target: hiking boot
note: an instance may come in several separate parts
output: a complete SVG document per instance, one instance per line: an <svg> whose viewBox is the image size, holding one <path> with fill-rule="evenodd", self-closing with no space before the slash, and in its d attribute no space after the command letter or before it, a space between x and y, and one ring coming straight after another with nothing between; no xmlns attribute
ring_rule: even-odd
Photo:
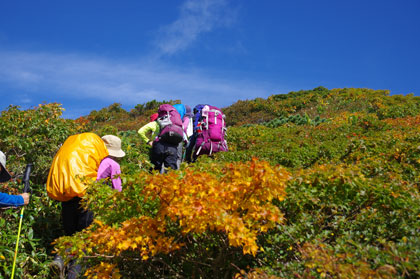
<svg viewBox="0 0 420 279"><path fill-rule="evenodd" d="M59 276L60 278L64 278L64 273L65 267L63 259L59 255L55 255L54 259L53 260L50 264L50 268L54 274Z"/></svg>

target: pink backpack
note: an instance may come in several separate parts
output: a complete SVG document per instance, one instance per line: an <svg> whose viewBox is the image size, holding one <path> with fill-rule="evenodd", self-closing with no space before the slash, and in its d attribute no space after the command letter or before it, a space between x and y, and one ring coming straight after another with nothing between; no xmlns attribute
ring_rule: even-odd
<svg viewBox="0 0 420 279"><path fill-rule="evenodd" d="M197 138L195 146L195 152L194 157L204 154L210 155L217 152L223 151L227 151L228 147L225 138L226 131L225 116L220 109L214 106L206 105L202 108L200 119L198 123L196 131L197 133Z"/></svg>
<svg viewBox="0 0 420 279"><path fill-rule="evenodd" d="M182 121L180 115L176 109L172 105L164 104L159 107L158 112L158 116L157 121L160 127L160 132L156 140L157 141L162 141L174 144L180 143L183 139L183 130Z"/></svg>

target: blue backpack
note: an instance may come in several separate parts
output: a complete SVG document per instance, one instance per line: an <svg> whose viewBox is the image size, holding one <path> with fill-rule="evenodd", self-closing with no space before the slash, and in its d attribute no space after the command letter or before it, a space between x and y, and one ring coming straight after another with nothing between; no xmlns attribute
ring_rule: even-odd
<svg viewBox="0 0 420 279"><path fill-rule="evenodd" d="M194 107L193 112L194 116L193 117L193 129L194 133L196 133L198 125L198 124L201 120L201 112L205 105L206 104L199 104Z"/></svg>
<svg viewBox="0 0 420 279"><path fill-rule="evenodd" d="M172 106L177 110L181 117L181 121L182 120L186 112L186 109L184 105L182 104L176 104Z"/></svg>

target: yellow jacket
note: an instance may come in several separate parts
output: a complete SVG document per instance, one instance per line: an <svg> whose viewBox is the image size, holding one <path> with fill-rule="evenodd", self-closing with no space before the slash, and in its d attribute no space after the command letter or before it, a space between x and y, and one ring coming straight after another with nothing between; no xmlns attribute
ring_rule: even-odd
<svg viewBox="0 0 420 279"><path fill-rule="evenodd" d="M109 154L104 142L99 136L93 133L83 133L68 137L56 154L53 160L49 173L46 185L48 196L59 201L67 201L75 197L82 197L85 193L87 185L83 183L82 179L96 180L98 167L102 159L108 156Z"/></svg>
<svg viewBox="0 0 420 279"><path fill-rule="evenodd" d="M150 141L154 141L157 135L159 135L160 129L159 125L157 121L154 121L150 122L145 125L138 130L138 133L144 142L147 143ZM148 134L152 134L151 135L149 139Z"/></svg>

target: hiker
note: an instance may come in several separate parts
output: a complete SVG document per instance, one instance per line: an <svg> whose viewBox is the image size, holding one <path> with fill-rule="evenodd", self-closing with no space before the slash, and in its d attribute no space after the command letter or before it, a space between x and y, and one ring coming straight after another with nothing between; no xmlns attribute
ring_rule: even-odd
<svg viewBox="0 0 420 279"><path fill-rule="evenodd" d="M180 113L176 109L175 107L169 104L162 104L158 110L158 118L156 121L160 127L158 135L154 140L152 146L151 159L155 170L159 170L161 173L165 172L166 168L178 169L177 163L178 153L178 145L184 138L183 134L182 122Z"/></svg>
<svg viewBox="0 0 420 279"><path fill-rule="evenodd" d="M179 169L183 158L183 150L184 144L187 144L188 140L188 138L186 134L184 124L184 120L186 112L186 106L182 104L176 104L172 106L177 110L180 115L182 121L183 135L183 140L178 144L177 149L177 159L176 166L177 164L177 169ZM190 110L191 112L191 107Z"/></svg>
<svg viewBox="0 0 420 279"><path fill-rule="evenodd" d="M206 105L202 104L199 104L194 107L193 112L192 120L193 130L193 134L189 137L189 141L187 145L185 155L185 159L188 163L192 162L192 156L194 149L198 133L197 131L198 127L198 124L201 120L201 109Z"/></svg>
<svg viewBox="0 0 420 279"><path fill-rule="evenodd" d="M65 235L69 236L89 226L93 220L93 212L81 207L80 202L86 191L87 186L87 182L96 180L98 176L97 171L102 161L110 154L103 139L93 133L84 133L71 136L67 138L54 157L49 173L46 185L48 196L53 199L61 202L62 208L62 222L64 229ZM78 278L81 271L81 265L76 262L76 260L71 260L68 267L67 278ZM51 265L62 273L65 269L63 259L58 255L56 255Z"/></svg>
<svg viewBox="0 0 420 279"><path fill-rule="evenodd" d="M186 155L186 159L188 162L196 160L200 155L208 155L210 156L215 153L223 151L228 151L227 141L225 140L226 128L225 116L219 108L209 105L197 105L194 109L194 131L187 149Z"/></svg>
<svg viewBox="0 0 420 279"><path fill-rule="evenodd" d="M190 106L186 105L185 106L186 110L185 114L183 118L183 124L184 132L188 140L190 139L190 138L193 134L193 117L194 115Z"/></svg>
<svg viewBox="0 0 420 279"><path fill-rule="evenodd" d="M29 202L30 194L28 193L24 193L16 195L12 195L5 193L1 193L0 191L0 207L16 207L24 205L27 205ZM11 175L10 174L6 168L6 156L1 150L0 152L0 181L1 183L9 181L11 179Z"/></svg>
<svg viewBox="0 0 420 279"><path fill-rule="evenodd" d="M125 156L125 152L121 148L121 140L119 137L112 135L106 135L101 138L105 143L110 156L105 157L101 162L98 169L97 180L105 179L110 181L110 187L120 192L122 189L121 184L121 180L120 176L121 172L120 166L118 162L119 159Z"/></svg>
<svg viewBox="0 0 420 279"><path fill-rule="evenodd" d="M143 126L138 130L138 133L143 141L147 144L151 146L152 146L154 140L159 133L160 130L159 125L156 121L158 117L158 113L155 113L150 116L150 122Z"/></svg>
<svg viewBox="0 0 420 279"><path fill-rule="evenodd" d="M179 169L180 165L185 159L186 150L189 144L190 139L193 134L193 114L190 106L186 105L185 106L185 113L182 119L182 124L184 132L184 138L183 142L180 143L178 147L178 156L177 165ZM185 148L185 153L184 151Z"/></svg>
<svg viewBox="0 0 420 279"><path fill-rule="evenodd" d="M201 110L201 119L197 127L196 131L197 135L195 144L195 148L193 156L194 161L199 155L206 155L210 156L215 153L228 151L227 141L225 139L226 130L227 132L226 125L225 116L221 110L217 107L209 105L205 105Z"/></svg>
<svg viewBox="0 0 420 279"><path fill-rule="evenodd" d="M153 146L153 143L155 139L158 135L160 131L160 128L158 122L157 124L158 113L155 113L150 116L150 122L141 127L138 131L138 133L143 142L151 147ZM149 160L152 161L152 147L149 151Z"/></svg>

